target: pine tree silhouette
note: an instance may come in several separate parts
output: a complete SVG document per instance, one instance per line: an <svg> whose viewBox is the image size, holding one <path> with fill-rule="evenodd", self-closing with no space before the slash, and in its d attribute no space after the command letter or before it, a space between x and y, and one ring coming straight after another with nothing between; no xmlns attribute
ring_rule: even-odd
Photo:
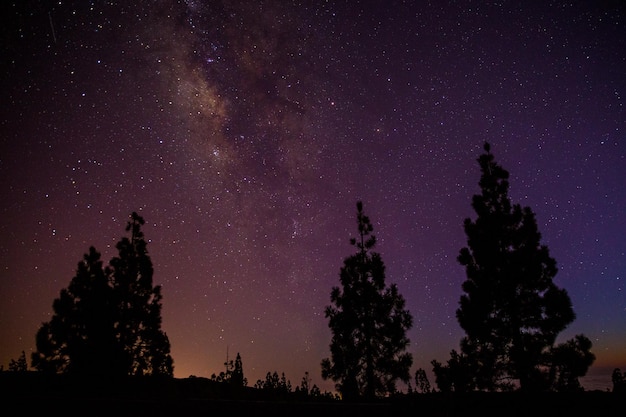
<svg viewBox="0 0 626 417"><path fill-rule="evenodd" d="M141 228L145 220L133 212L126 231L131 231L131 238L124 238L116 245L120 256L111 260L110 266L104 270L100 255L93 246L78 264L76 275L71 281L67 289L62 289L59 298L55 299L53 305L54 314L49 322L43 323L36 336L37 351L32 354L32 366L41 371L96 377L136 375L173 375L173 365L168 337L161 329L161 287L152 285L153 270Z"/></svg>
<svg viewBox="0 0 626 417"><path fill-rule="evenodd" d="M147 251L147 243L141 228L145 223L144 219L135 212L133 212L125 230L131 232L130 238L124 237L117 243L118 256L111 260L109 272L113 278L113 286L119 318L117 325L118 334L125 353L124 361L130 375L173 375L173 361L171 357L169 340L161 328L162 320L161 315L162 303L161 286L153 286L153 265Z"/></svg>
<svg viewBox="0 0 626 417"><path fill-rule="evenodd" d="M575 319L571 301L565 289L558 288L552 281L557 272L556 262L550 255L547 246L542 245L534 213L530 208L511 203L508 195L509 173L496 162L488 144L484 145L485 152L478 159L482 174L479 182L481 193L473 196L472 206L477 216L475 220L467 219L463 222L468 246L461 249L458 260L465 268L467 280L462 285L463 292L456 318L466 334L461 345L462 355L458 357L458 369L470 370L475 388L489 390L508 389L515 380L523 390L548 390L553 382L544 368L551 363L553 356L552 348L559 333Z"/></svg>
<svg viewBox="0 0 626 417"><path fill-rule="evenodd" d="M404 351L410 344L405 332L412 326L412 316L405 308L405 300L399 293L396 285L387 286L385 282L385 266L380 255L372 250L376 243L375 236L371 234L373 227L368 217L364 214L362 202L357 202L357 213L358 237L351 239L350 243L358 249L355 254L345 259L340 272L341 287L334 287L331 292L331 302L335 305L326 307L326 313L333 336L330 347L332 357L322 360L322 378L336 381L336 387L346 400L362 397L371 398L395 392L395 384L398 379L406 382L410 379L409 370L412 363L412 355Z"/></svg>
<svg viewBox="0 0 626 417"><path fill-rule="evenodd" d="M55 373L65 373L90 376L105 376L115 374L119 367L120 351L114 328L116 316L112 290L102 266L101 255L92 246L78 265L77 272L67 289L62 289L59 297L53 303L54 314L51 320L41 326L36 336L37 351L32 354L32 366L39 370Z"/></svg>

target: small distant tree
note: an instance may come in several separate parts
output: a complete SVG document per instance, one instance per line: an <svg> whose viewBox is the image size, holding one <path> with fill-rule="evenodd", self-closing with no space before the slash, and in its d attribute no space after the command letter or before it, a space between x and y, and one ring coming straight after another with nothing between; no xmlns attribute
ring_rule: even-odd
<svg viewBox="0 0 626 417"><path fill-rule="evenodd" d="M451 392L462 393L471 391L475 389L475 375L472 368L472 364L463 354L459 354L456 350L452 350L450 354L450 358L445 366L434 359L431 363L433 367L433 372L435 376L435 382L440 392Z"/></svg>
<svg viewBox="0 0 626 417"><path fill-rule="evenodd" d="M238 352L235 360L231 377L230 381L232 385L242 387L247 385L247 380L244 376L242 361L241 357Z"/></svg>
<svg viewBox="0 0 626 417"><path fill-rule="evenodd" d="M9 371L14 372L27 372L28 368L28 366L25 353L26 352L22 351L21 354L17 360L11 359L10 363L9 364Z"/></svg>
<svg viewBox="0 0 626 417"><path fill-rule="evenodd" d="M272 373L268 371L266 375L265 381L259 380L255 383L254 388L258 389L263 390L272 394L277 395L282 395L290 393L292 391L292 387L290 381L286 377L283 372L280 376L276 371Z"/></svg>
<svg viewBox="0 0 626 417"><path fill-rule="evenodd" d="M430 382L424 369L420 368L416 371L415 378L415 382L416 386L415 388L416 392L421 393L431 393L431 387Z"/></svg>
<svg viewBox="0 0 626 417"><path fill-rule="evenodd" d="M307 370L301 381L300 387L296 387L295 391L298 393L303 396L308 396L311 390L311 379Z"/></svg>
<svg viewBox="0 0 626 417"><path fill-rule="evenodd" d="M551 351L549 356L550 374L550 380L552 384L552 389L556 391L583 391L578 378L585 375L595 359L595 355L590 352L591 345L591 341L583 335L577 335L575 338L554 347Z"/></svg>
<svg viewBox="0 0 626 417"><path fill-rule="evenodd" d="M226 370L221 372L217 375L212 373L211 380L218 382L225 382L230 384L234 387L242 387L247 386L247 380L244 376L243 367L241 356L239 352L238 352L234 361L227 358L226 362L224 364Z"/></svg>
<svg viewBox="0 0 626 417"><path fill-rule="evenodd" d="M340 271L341 287L334 287L331 292L331 302L335 305L326 307L325 315L329 320L329 326L333 334L330 346L331 357L322 360L322 378L335 380L337 390L348 400L360 397L372 398L396 392L395 384L398 379L408 383L410 377L409 370L412 364L412 354L405 352L409 344L406 334L412 325L412 317L405 307L405 302L396 285L387 286L385 282L385 266L380 255L372 251L376 242L375 236L371 234L373 227L368 217L364 214L362 202L357 202L358 237L350 240L351 244L356 247L357 252L344 260L344 264Z"/></svg>
<svg viewBox="0 0 626 417"><path fill-rule="evenodd" d="M310 391L310 395L313 397L318 397L322 396L322 394L320 389L318 386L314 384L311 389Z"/></svg>
<svg viewBox="0 0 626 417"><path fill-rule="evenodd" d="M288 393L292 392L292 387L291 383L286 377L284 373L282 373L279 385L279 390L283 392Z"/></svg>
<svg viewBox="0 0 626 417"><path fill-rule="evenodd" d="M621 369L615 367L612 374L612 381L613 387L612 392L622 394L626 393L626 372L624 373L621 372Z"/></svg>

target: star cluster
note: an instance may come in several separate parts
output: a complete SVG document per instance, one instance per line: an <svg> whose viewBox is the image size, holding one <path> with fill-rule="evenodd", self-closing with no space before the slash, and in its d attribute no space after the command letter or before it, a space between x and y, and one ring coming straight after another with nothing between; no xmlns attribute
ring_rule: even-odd
<svg viewBox="0 0 626 417"><path fill-rule="evenodd" d="M176 377L205 376L221 372L227 352L241 354L250 385L270 371L283 372L296 385L307 370L317 385L332 391L332 384L320 378L320 360L329 355L330 332L324 314L343 259L351 254L350 238L356 233L355 202L360 199L372 221L389 282L397 283L415 320L409 335L415 366L430 370L430 360L445 361L463 335L455 316L465 272L455 258L466 243L462 227L464 218L472 217L471 196L478 191L478 155L487 140L498 162L511 173L511 199L534 210L542 237L560 267L556 280L571 296L578 319L563 333L564 338L582 332L592 340L597 358L586 386L608 388L613 367L626 368L626 254L626 198L622 181L626 173L626 114L623 99L626 89L626 10L617 2L546 3L393 1L389 2L253 1L13 1L3 6L0 135L0 365L34 349L34 333L52 314L52 301L73 277L77 263L92 244L110 260L132 210L143 215L157 284L163 286L163 326L171 341Z"/></svg>

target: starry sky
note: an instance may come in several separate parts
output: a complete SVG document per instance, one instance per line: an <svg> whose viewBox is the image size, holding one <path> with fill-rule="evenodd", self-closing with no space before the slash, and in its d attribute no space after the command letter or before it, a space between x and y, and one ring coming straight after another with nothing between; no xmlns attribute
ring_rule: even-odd
<svg viewBox="0 0 626 417"><path fill-rule="evenodd" d="M568 291L578 318L560 335L559 342L581 333L592 339L596 361L582 384L587 388L609 388L612 368L626 369L626 197L622 180L626 174L626 8L622 2L402 1L28 1L3 2L0 77L0 364L7 368L9 361L35 349L35 332L52 315L52 302L70 282L83 255L93 244L108 263L132 210L143 216L156 285L163 286L163 328L171 342L175 377L210 376L223 370L223 362L240 352L249 386L276 370L298 386L306 371L317 386L332 391L333 382L321 380L320 361L329 355L330 332L324 312L344 258L354 253L349 241L356 233L356 201L361 200L372 222L389 283L397 284L415 321L409 335L415 366L431 371L431 360L446 361L464 333L455 318L465 274L455 257L466 244L462 220L474 216L470 197L479 191L478 157L486 140L499 163L510 172L510 199L535 211L542 238L560 267L554 282Z"/></svg>

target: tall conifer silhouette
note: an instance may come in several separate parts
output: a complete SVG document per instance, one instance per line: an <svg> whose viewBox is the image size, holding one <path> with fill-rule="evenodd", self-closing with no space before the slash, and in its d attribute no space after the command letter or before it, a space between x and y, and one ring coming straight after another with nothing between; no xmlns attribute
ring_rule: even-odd
<svg viewBox="0 0 626 417"><path fill-rule="evenodd" d="M162 322L161 314L162 304L161 286L153 286L153 265L147 251L147 243L141 228L145 223L144 219L133 211L125 231L130 232L130 238L126 237L122 238L116 246L119 255L110 261L113 286L115 294L119 317L117 328L121 343L125 350L125 363L130 375L160 374L171 375L173 371L173 361L170 355L170 347L169 340L161 328Z"/></svg>
<svg viewBox="0 0 626 417"><path fill-rule="evenodd" d="M375 236L371 234L373 227L368 217L364 214L362 202L357 202L357 215L358 237L350 240L351 244L356 247L357 252L344 260L344 264L340 272L341 287L333 287L331 294L331 302L335 305L326 307L326 313L333 336L330 347L332 357L322 360L322 378L336 381L336 387L343 397L348 400L360 397L372 398L394 392L397 379L407 382L410 378L409 369L412 363L412 355L404 351L410 344L405 332L412 326L412 316L405 308L405 301L395 284L387 286L385 282L385 267L380 254L372 251L376 243Z"/></svg>
<svg viewBox="0 0 626 417"><path fill-rule="evenodd" d="M491 390L504 389L517 383L522 390L548 390L553 384L549 370L555 357L553 347L557 336L576 318L567 291L556 286L553 279L557 273L556 261L550 256L547 246L542 244L534 213L530 208L511 203L508 195L510 174L496 162L488 144L484 145L485 152L478 159L482 174L479 183L481 192L473 197L472 206L477 216L475 220L467 219L463 222L468 246L461 249L458 260L465 268L467 280L462 285L463 293L457 313L458 322L466 333L461 346L463 355L455 359L456 368L469 370L474 388ZM579 343L571 346L590 348L590 344Z"/></svg>

